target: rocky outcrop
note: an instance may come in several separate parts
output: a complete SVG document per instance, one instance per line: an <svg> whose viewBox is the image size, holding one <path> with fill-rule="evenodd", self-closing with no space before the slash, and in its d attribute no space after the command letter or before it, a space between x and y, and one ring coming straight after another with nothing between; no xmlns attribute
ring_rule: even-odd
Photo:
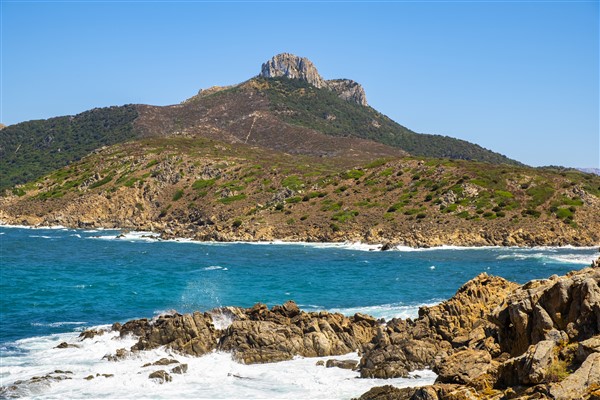
<svg viewBox="0 0 600 400"><path fill-rule="evenodd" d="M131 334L139 337L138 342L132 347L132 351L148 350L164 346L181 353L197 356L201 356L215 349L218 336L210 314L196 312L192 314L183 314L163 315L154 320L143 319L130 321L121 326L119 330L122 337Z"/></svg>
<svg viewBox="0 0 600 400"><path fill-rule="evenodd" d="M153 320L143 319L129 321L121 326L115 325L113 329L119 330L121 337L131 334L139 337L138 342L131 348L132 352L154 349L163 346L182 354L201 356L215 349L230 352L236 360L247 364L272 362L289 360L298 355L308 357L341 355L364 349L375 337L379 322L369 316L358 314L349 318L341 314L324 312L308 313L300 311L294 302L290 301L280 306L275 306L271 309L262 303L248 309L228 307L208 313L179 314L163 315ZM220 318L224 316L233 321L226 329L216 329L214 318ZM163 359L152 365L166 365L171 362L167 359ZM120 359L117 353L113 358ZM82 340L89 336L83 335Z"/></svg>
<svg viewBox="0 0 600 400"><path fill-rule="evenodd" d="M245 312L246 319L235 321L225 330L219 342L219 350L230 351L236 359L247 364L254 363L261 363L288 360L297 355L308 357L340 355L349 353L361 349L375 337L377 321L373 319L358 315L350 318L346 317L341 314L324 312L310 313L301 312L294 302L288 302L281 306L276 306L269 310L264 304L258 304Z"/></svg>
<svg viewBox="0 0 600 400"><path fill-rule="evenodd" d="M363 395L360 399L493 399L508 398L531 399L600 399L600 271L597 259L591 267L559 277L532 281L520 287L502 279L481 275L464 285L453 298L437 306L421 310L419 320L397 325L405 339L420 334L422 342L430 339L432 348L446 342L446 347L437 353L429 364L438 375L435 385L419 388L400 389L389 386L375 388ZM379 359L372 355L391 345L379 333L374 348L363 356L361 373L365 368L382 367L395 363L410 369L411 365L402 361L408 349L392 348Z"/></svg>
<svg viewBox="0 0 600 400"><path fill-rule="evenodd" d="M322 88L326 87L325 80L321 77L313 63L306 58L287 53L281 53L273 57L262 65L261 72L259 76L267 78L285 77L291 79L295 79L304 81L318 88Z"/></svg>
<svg viewBox="0 0 600 400"><path fill-rule="evenodd" d="M366 93L360 84L354 81L347 79L324 80L321 76L312 62L306 58L287 53L283 53L275 56L263 64L259 76L266 78L273 78L282 77L304 81L318 88L322 88L330 90L343 99L349 101L365 106L367 106Z"/></svg>

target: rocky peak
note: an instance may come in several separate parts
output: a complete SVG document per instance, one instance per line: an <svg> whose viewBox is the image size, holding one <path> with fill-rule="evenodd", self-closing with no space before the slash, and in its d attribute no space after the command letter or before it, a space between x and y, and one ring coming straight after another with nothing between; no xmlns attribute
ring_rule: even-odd
<svg viewBox="0 0 600 400"><path fill-rule="evenodd" d="M324 80L314 65L309 59L288 53L283 53L275 56L263 64L259 76L267 78L285 77L291 79L296 79L304 81L318 88L325 88L337 94L341 98L367 107L366 95L364 90L360 84L352 80L346 79Z"/></svg>
<svg viewBox="0 0 600 400"><path fill-rule="evenodd" d="M283 53L275 56L262 65L261 73L260 76L268 78L285 77L291 79L296 79L305 81L318 88L321 88L325 86L325 81L320 75L312 62L306 58L287 53Z"/></svg>

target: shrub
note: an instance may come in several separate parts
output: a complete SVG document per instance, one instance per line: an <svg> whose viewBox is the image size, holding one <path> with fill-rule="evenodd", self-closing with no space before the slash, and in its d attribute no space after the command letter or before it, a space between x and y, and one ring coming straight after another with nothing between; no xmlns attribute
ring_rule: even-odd
<svg viewBox="0 0 600 400"><path fill-rule="evenodd" d="M204 180L204 179L197 180L192 184L192 188L198 190L204 189L214 185L215 181L215 178L211 179Z"/></svg>
<svg viewBox="0 0 600 400"><path fill-rule="evenodd" d="M229 204L236 201L242 200L246 198L246 195L244 194L239 194L237 195L231 196L219 199L219 201L223 204Z"/></svg>
<svg viewBox="0 0 600 400"><path fill-rule="evenodd" d="M355 169L345 172L346 173L342 174L342 178L345 179L353 179L357 180L364 176L365 172L361 170L357 170Z"/></svg>
<svg viewBox="0 0 600 400"><path fill-rule="evenodd" d="M184 192L181 189L176 191L172 198L172 201L176 201L180 199L183 195Z"/></svg>
<svg viewBox="0 0 600 400"><path fill-rule="evenodd" d="M237 228L241 226L242 225L242 221L239 219L237 219L233 221L232 226L235 228Z"/></svg>

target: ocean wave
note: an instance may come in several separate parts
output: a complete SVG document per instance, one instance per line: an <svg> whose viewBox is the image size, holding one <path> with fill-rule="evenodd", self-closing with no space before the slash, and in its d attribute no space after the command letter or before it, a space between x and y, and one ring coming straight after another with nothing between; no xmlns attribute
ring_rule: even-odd
<svg viewBox="0 0 600 400"><path fill-rule="evenodd" d="M382 318L386 320L390 320L394 318L400 318L404 319L409 318L414 319L418 317L418 309L424 306L430 307L436 305L443 300L441 299L435 299L430 302L418 304L405 304L401 303L366 306L339 308L326 308L316 305L299 305L299 307L307 311L316 311L325 309L330 312L340 313L347 316L351 316L357 313L370 315L376 318Z"/></svg>
<svg viewBox="0 0 600 400"><path fill-rule="evenodd" d="M40 384L30 383L26 386L18 385L22 395L36 399L61 398L133 398L141 397L164 398L292 398L300 399L358 397L372 387L381 385L383 381L375 379L358 379L359 372L337 368L326 368L316 365L317 361L333 358L343 360L359 360L360 356L356 353L332 357L310 358L296 357L292 360L275 363L247 365L235 362L229 353L213 352L201 357L192 357L174 353L164 348L139 352L118 362L107 361L103 356L115 353L118 348L130 348L138 340L133 337L120 338L118 332L109 332L90 340L80 341L74 333L19 340L11 345L17 347L4 359L0 368L3 384L7 386L18 380L26 381L34 376L44 376L57 370L68 371L68 379ZM182 375L172 374L172 383L163 385L149 379L149 374L165 366L144 366L163 358L173 358L188 365L188 372ZM432 384L437 376L431 370L413 371L410 378L389 379L384 382L399 387L418 386ZM63 341L78 346L60 349L55 348Z"/></svg>
<svg viewBox="0 0 600 400"><path fill-rule="evenodd" d="M598 256L598 254L558 254L536 253L514 253L510 254L505 254L497 256L496 259L501 260L525 260L534 259L550 263L586 265L590 265Z"/></svg>
<svg viewBox="0 0 600 400"><path fill-rule="evenodd" d="M220 270L227 271L228 269L228 268L220 266L216 265L218 266L209 266L202 269L204 271Z"/></svg>
<svg viewBox="0 0 600 400"><path fill-rule="evenodd" d="M34 322L30 324L33 326L46 327L50 327L54 328L66 326L75 326L84 325L88 322L78 321L61 321L57 322L47 323L42 323Z"/></svg>

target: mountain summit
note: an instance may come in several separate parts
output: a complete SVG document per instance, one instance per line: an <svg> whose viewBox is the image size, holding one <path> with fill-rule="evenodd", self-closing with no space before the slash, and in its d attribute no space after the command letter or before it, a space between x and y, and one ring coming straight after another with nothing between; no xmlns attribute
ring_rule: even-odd
<svg viewBox="0 0 600 400"><path fill-rule="evenodd" d="M265 78L277 78L282 77L304 81L317 88L323 88L331 91L338 95L342 99L353 102L363 106L368 106L367 102L365 92L360 84L352 80L346 79L324 80L313 63L307 58L301 57L288 53L282 53L273 57L262 65L261 72L258 76Z"/></svg>

